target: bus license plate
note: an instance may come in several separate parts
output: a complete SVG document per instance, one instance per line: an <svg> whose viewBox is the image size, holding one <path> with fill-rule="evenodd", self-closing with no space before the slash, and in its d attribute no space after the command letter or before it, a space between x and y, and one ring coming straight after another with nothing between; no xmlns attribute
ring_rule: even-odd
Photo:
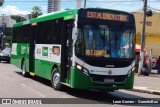
<svg viewBox="0 0 160 107"><path fill-rule="evenodd" d="M108 83L114 82L114 79L112 78L104 78L104 82L110 82Z"/></svg>

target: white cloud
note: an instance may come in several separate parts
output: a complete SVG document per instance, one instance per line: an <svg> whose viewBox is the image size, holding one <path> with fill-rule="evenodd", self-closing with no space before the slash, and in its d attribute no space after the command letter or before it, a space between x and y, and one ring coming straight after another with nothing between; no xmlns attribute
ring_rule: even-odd
<svg viewBox="0 0 160 107"><path fill-rule="evenodd" d="M47 11L47 6L40 6L42 11Z"/></svg>
<svg viewBox="0 0 160 107"><path fill-rule="evenodd" d="M6 5L8 6L0 7L0 14L12 15L23 14L23 15L31 13L28 11L26 11L18 9L16 6Z"/></svg>

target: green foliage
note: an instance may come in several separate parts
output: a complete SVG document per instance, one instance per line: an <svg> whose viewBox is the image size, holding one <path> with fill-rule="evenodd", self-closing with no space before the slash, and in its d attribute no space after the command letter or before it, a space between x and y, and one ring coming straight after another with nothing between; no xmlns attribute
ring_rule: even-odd
<svg viewBox="0 0 160 107"><path fill-rule="evenodd" d="M4 0L0 0L0 6L2 6L4 2Z"/></svg>
<svg viewBox="0 0 160 107"><path fill-rule="evenodd" d="M11 15L10 17L15 20L17 21L15 22L20 22L26 20L25 18L17 15Z"/></svg>
<svg viewBox="0 0 160 107"><path fill-rule="evenodd" d="M31 12L32 18L36 18L41 15L43 14L41 8L42 7L36 6L35 6L31 9L34 11Z"/></svg>

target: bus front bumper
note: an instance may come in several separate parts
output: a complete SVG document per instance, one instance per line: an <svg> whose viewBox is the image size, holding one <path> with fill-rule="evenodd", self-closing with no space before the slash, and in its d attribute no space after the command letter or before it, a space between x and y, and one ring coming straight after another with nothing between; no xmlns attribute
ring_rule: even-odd
<svg viewBox="0 0 160 107"><path fill-rule="evenodd" d="M70 86L73 88L84 89L88 89L103 90L111 90L126 89L133 89L134 77L134 73L130 73L132 74L128 77L127 76L124 82L104 82L100 81L100 77L98 77L99 79L99 81L93 81L93 76L84 74L84 73L77 69L73 68L72 69L70 79Z"/></svg>

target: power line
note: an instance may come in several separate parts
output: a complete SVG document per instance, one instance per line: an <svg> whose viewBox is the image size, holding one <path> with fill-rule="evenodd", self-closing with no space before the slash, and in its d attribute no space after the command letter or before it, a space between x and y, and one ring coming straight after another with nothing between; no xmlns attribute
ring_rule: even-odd
<svg viewBox="0 0 160 107"><path fill-rule="evenodd" d="M125 8L129 6L136 7L138 4L139 6L141 2L142 4L141 0L133 0L136 1L136 5L135 2L125 2L115 3L117 4L113 3L107 4L103 4L99 6L98 4L94 2L86 4L88 5L86 6L93 6L93 4L97 7L101 7L102 5L102 7L106 5L106 6L111 8L114 7L114 9L118 9L123 10L123 8Z"/></svg>
<svg viewBox="0 0 160 107"><path fill-rule="evenodd" d="M160 11L159 9L153 8L149 6L147 6L148 8L158 11Z"/></svg>
<svg viewBox="0 0 160 107"><path fill-rule="evenodd" d="M144 0L116 0L118 1L114 0L110 1L112 0L86 0L87 2L87 7L90 6L94 7L92 6L95 5L95 7L100 7L102 6L98 4L103 3L103 4L107 3L110 3L110 7L112 7L113 5L114 9L116 9L121 10L125 8L125 6L131 6L132 4L132 7L136 7L138 3L140 6L141 2L142 4ZM43 2L43 6L45 2L46 3L45 5L49 2L46 0L22 0L24 1L20 0L14 0L16 1L12 0L14 1L10 0L8 0L4 3L15 5L16 4L20 5L21 3L21 5L25 4L27 6L31 4L34 5L34 3L36 3L35 5L37 5L38 2L38 5L42 5ZM74 0L62 0L59 2L63 3L67 3L65 4L71 3L75 3L78 1ZM160 0L151 0L148 2L155 2L160 3ZM30 7L24 7L26 9ZM84 1L82 0L82 4ZM158 11L160 11L160 10L156 9ZM122 7L123 5L124 7L124 8ZM132 11L131 8L130 10Z"/></svg>
<svg viewBox="0 0 160 107"><path fill-rule="evenodd" d="M113 1L99 0L87 0L87 5L89 1L90 2L94 3L92 2L97 3L97 2L100 3L98 2L109 3L124 3L131 2L136 3L142 1L140 0L129 0L131 1L123 0ZM26 3L30 4L31 3L38 3L36 2L41 3L47 3L47 1L42 1L44 0L40 1L34 1L36 0L28 1L22 1L16 0L18 1L6 1L6 3L19 4ZM62 0L59 2L64 3L76 3L77 1L76 0L72 1L70 0L62 1ZM82 1L82 3L83 3L83 2Z"/></svg>
<svg viewBox="0 0 160 107"><path fill-rule="evenodd" d="M110 1L106 0L87 0L87 2L137 2L141 1L142 3L142 0L121 0L115 1L116 0L112 1L108 0ZM21 1L23 0L18 0L14 1L5 1L8 2L48 2L45 0L41 0L35 1L37 0L28 1L30 0ZM61 0L57 0L57 1L64 2L77 2L76 0L70 1L72 0L64 0L66 1ZM156 0L152 1L148 1L151 2L160 2L160 1L154 1Z"/></svg>

